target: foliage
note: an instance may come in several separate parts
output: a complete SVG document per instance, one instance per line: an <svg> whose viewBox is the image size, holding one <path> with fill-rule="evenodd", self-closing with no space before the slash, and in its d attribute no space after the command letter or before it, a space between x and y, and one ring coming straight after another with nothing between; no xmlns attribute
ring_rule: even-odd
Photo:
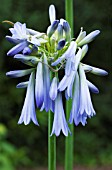
<svg viewBox="0 0 112 170"><path fill-rule="evenodd" d="M7 141L6 136L7 136L7 132L8 132L6 127L4 126L6 125L0 124L0 169L3 170L14 170L16 166L24 165L28 165L30 161L27 157L26 154L26 150L25 148L17 149L14 145Z"/></svg>

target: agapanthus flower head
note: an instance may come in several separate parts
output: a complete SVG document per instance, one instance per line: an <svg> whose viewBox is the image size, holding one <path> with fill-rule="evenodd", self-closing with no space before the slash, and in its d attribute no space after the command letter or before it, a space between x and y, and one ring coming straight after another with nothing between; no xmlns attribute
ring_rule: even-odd
<svg viewBox="0 0 112 170"><path fill-rule="evenodd" d="M50 25L47 29L45 34L26 27L26 24L21 24L20 22L16 22L13 28L10 29L12 36L6 36L7 40L16 45L8 51L7 55L11 55L17 60L31 68L20 70L10 71L5 74L8 76L14 78L30 75L29 79L24 82L21 82L15 87L20 88L26 88L27 90L25 99L21 115L18 123L20 124L24 122L25 125L29 124L31 120L38 126L38 122L36 116L36 107L41 111L45 110L46 112L51 111L54 113L54 118L52 130L51 135L56 134L54 135L59 136L61 131L66 137L70 132L69 127L65 117L65 111L64 111L62 94L65 94L65 100L71 99L72 103L69 120L70 125L73 121L76 126L80 123L84 126L87 122L87 118L90 118L96 114L92 102L90 92L99 93L99 89L91 82L86 78L86 74L92 74L104 76L108 74L105 70L92 66L83 63L83 59L86 55L89 49L89 43L95 39L100 32L99 30L92 31L92 32L86 35L86 31L81 30L78 36L79 37L71 38L71 29L69 23L64 19L56 19L56 11L54 5L50 5L49 10ZM64 73L60 81L60 70L63 69Z"/></svg>

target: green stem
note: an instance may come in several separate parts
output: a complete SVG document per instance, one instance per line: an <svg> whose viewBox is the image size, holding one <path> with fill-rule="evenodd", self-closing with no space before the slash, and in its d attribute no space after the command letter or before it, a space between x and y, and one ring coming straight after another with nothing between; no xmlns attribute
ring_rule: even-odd
<svg viewBox="0 0 112 170"><path fill-rule="evenodd" d="M53 118L54 115L53 114L50 110L48 116L48 170L56 170L56 136L55 135L51 136L50 136L52 128Z"/></svg>
<svg viewBox="0 0 112 170"><path fill-rule="evenodd" d="M74 124L70 125L70 129L72 134L71 136L66 137L65 144L65 170L73 170L73 136L74 136L73 132L74 128L73 129L73 125ZM71 37L73 37L73 0L65 0L65 7L66 19L69 23L71 28ZM66 112L67 120L69 119L71 107L72 101L70 100L66 102Z"/></svg>

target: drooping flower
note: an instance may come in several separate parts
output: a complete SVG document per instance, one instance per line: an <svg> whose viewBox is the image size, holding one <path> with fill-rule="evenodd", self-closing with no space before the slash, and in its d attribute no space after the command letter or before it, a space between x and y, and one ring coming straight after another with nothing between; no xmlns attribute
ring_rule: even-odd
<svg viewBox="0 0 112 170"><path fill-rule="evenodd" d="M44 107L47 113L50 109L51 107L51 100L49 95L50 85L50 71L47 65L48 63L46 55L44 55L44 64L45 62L44 66L43 70L44 68L44 83L43 81L44 85Z"/></svg>
<svg viewBox="0 0 112 170"><path fill-rule="evenodd" d="M70 134L70 131L67 123L65 117L65 115L63 107L62 98L61 93L58 93L56 100L55 98L55 103L54 118L53 125L51 135L56 134L54 135L59 136L62 129L63 134L66 136L68 136L68 131Z"/></svg>
<svg viewBox="0 0 112 170"><path fill-rule="evenodd" d="M20 118L19 119L18 124L22 124L24 122L25 125L28 125L30 122L32 120L34 124L39 125L36 117L35 105L34 92L35 78L35 74L36 73L32 72L29 79L27 90L25 99L23 107Z"/></svg>
<svg viewBox="0 0 112 170"><path fill-rule="evenodd" d="M80 87L79 82L79 77L78 72L76 75L74 84L73 89L74 92L73 92L72 107L70 114L70 116L69 120L70 124L74 122L76 126L77 125L79 124L78 116L79 108L79 98L80 94L79 85Z"/></svg>
<svg viewBox="0 0 112 170"><path fill-rule="evenodd" d="M87 83L86 76L84 71L83 66L82 67L80 63L79 69L80 83L80 93L79 104L79 108L78 112L79 116L79 119L84 126L86 122L85 121L85 117L90 117L96 114L94 109L92 103L90 95L89 88ZM83 122L82 116L85 116L83 117L84 119L84 120Z"/></svg>
<svg viewBox="0 0 112 170"><path fill-rule="evenodd" d="M42 105L44 100L44 92L43 77L43 66L41 62L39 62L37 66L36 77L35 92L36 103L37 107L41 108Z"/></svg>

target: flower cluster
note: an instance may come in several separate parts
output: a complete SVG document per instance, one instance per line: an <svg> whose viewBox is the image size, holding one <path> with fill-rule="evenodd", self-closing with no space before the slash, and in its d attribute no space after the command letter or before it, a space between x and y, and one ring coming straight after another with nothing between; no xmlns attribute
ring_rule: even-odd
<svg viewBox="0 0 112 170"><path fill-rule="evenodd" d="M96 36L99 35L100 31L96 30L87 35L85 30L84 32L82 28L78 36L75 40L71 38L71 29L68 22L63 19L57 20L56 17L55 7L52 4L49 9L50 25L47 30L47 33L43 33L27 28L25 24L21 24L20 22L16 22L13 28L9 28L12 36L6 36L7 40L14 44L14 47L8 51L7 55L12 56L16 59L31 67L31 68L23 70L10 71L6 73L6 75L13 78L25 76L30 75L28 81L19 83L16 88L27 88L26 96L20 118L18 124L24 123L25 125L29 124L31 120L37 125L39 125L36 116L36 107L41 111L45 110L47 112L51 110L54 114L54 118L52 130L51 135L54 134L58 137L62 129L64 136L68 136L68 133L71 133L68 126L65 115L63 106L62 93L64 93L66 100L72 99L72 104L69 121L70 125L73 121L76 126L81 122L84 126L87 122L87 118L90 118L96 114L91 101L90 91L94 93L98 93L99 91L97 87L89 81L88 81L86 77L86 73L90 73L103 76L108 74L105 70L101 69L82 63L82 59L86 54L88 50L88 43L95 39ZM61 69L65 70L65 74L59 82L59 70Z"/></svg>

